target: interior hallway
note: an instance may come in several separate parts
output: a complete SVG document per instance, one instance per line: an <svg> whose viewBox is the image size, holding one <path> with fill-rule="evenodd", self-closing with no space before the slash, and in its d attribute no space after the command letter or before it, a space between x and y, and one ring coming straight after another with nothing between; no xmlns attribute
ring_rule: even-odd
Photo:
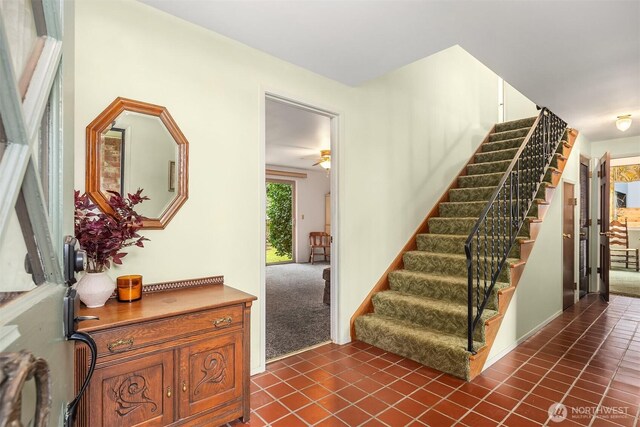
<svg viewBox="0 0 640 427"><path fill-rule="evenodd" d="M597 294L587 296L469 383L359 342L341 346L330 344L269 364L266 372L251 378L251 426L404 426L447 426L456 424L475 427L504 425L521 427L546 425L633 426L638 424L640 401L640 299L612 295L608 306ZM548 408L558 401L565 405L567 418L562 423L550 422Z"/></svg>

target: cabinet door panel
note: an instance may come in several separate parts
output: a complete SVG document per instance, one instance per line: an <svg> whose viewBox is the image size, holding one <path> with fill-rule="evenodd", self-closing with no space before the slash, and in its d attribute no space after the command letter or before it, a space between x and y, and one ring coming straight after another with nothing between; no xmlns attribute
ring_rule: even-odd
<svg viewBox="0 0 640 427"><path fill-rule="evenodd" d="M147 427L169 425L173 420L173 404L175 390L173 384L173 352L165 352L156 355L145 357L96 370L91 382L91 393L93 401L103 403L91 406L91 426L143 426Z"/></svg>
<svg viewBox="0 0 640 427"><path fill-rule="evenodd" d="M210 409L241 397L242 393L242 334L237 332L197 342L180 350L180 377L179 381L181 398L180 403L180 416L184 418L201 411Z"/></svg>

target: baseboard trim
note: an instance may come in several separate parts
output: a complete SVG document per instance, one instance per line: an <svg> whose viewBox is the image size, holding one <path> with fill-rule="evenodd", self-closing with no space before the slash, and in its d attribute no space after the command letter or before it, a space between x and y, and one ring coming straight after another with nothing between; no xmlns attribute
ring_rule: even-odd
<svg viewBox="0 0 640 427"><path fill-rule="evenodd" d="M518 339L511 345L506 348L495 356L491 358L486 361L484 366L483 371L490 367L490 366L498 361L525 341L543 328L549 323L562 314L563 310L559 310L530 331Z"/></svg>
<svg viewBox="0 0 640 427"><path fill-rule="evenodd" d="M264 364L260 364L260 365L250 370L250 376L256 375L262 373L266 371L266 365Z"/></svg>

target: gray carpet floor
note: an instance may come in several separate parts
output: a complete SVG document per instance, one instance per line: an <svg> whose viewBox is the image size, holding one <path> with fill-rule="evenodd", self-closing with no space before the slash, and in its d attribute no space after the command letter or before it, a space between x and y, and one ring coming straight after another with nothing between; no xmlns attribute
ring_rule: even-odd
<svg viewBox="0 0 640 427"><path fill-rule="evenodd" d="M631 270L624 270L610 269L610 293L634 297L640 297L640 272L636 272Z"/></svg>
<svg viewBox="0 0 640 427"><path fill-rule="evenodd" d="M328 267L329 263L316 263L315 265L307 264L292 264L272 265L266 266L266 359L269 360L330 340L330 308L322 302L324 287L324 281L322 275L323 270Z"/></svg>

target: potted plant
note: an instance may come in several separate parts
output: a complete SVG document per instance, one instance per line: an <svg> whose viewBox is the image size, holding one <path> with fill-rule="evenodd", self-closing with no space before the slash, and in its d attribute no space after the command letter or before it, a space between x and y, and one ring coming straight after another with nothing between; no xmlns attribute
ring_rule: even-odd
<svg viewBox="0 0 640 427"><path fill-rule="evenodd" d="M86 193L81 195L79 191L75 191L75 211L74 226L75 234L80 246L87 253L87 270L76 286L80 300L88 307L98 307L103 306L115 289L115 284L106 272L112 264L121 265L123 259L127 254L121 249L132 246L144 247L143 241L150 240L138 234L142 224L143 217L136 212L134 207L149 198L142 195L142 189L138 189L136 193L122 197L118 192L108 191L110 195L109 204L115 213L112 217L99 210Z"/></svg>

